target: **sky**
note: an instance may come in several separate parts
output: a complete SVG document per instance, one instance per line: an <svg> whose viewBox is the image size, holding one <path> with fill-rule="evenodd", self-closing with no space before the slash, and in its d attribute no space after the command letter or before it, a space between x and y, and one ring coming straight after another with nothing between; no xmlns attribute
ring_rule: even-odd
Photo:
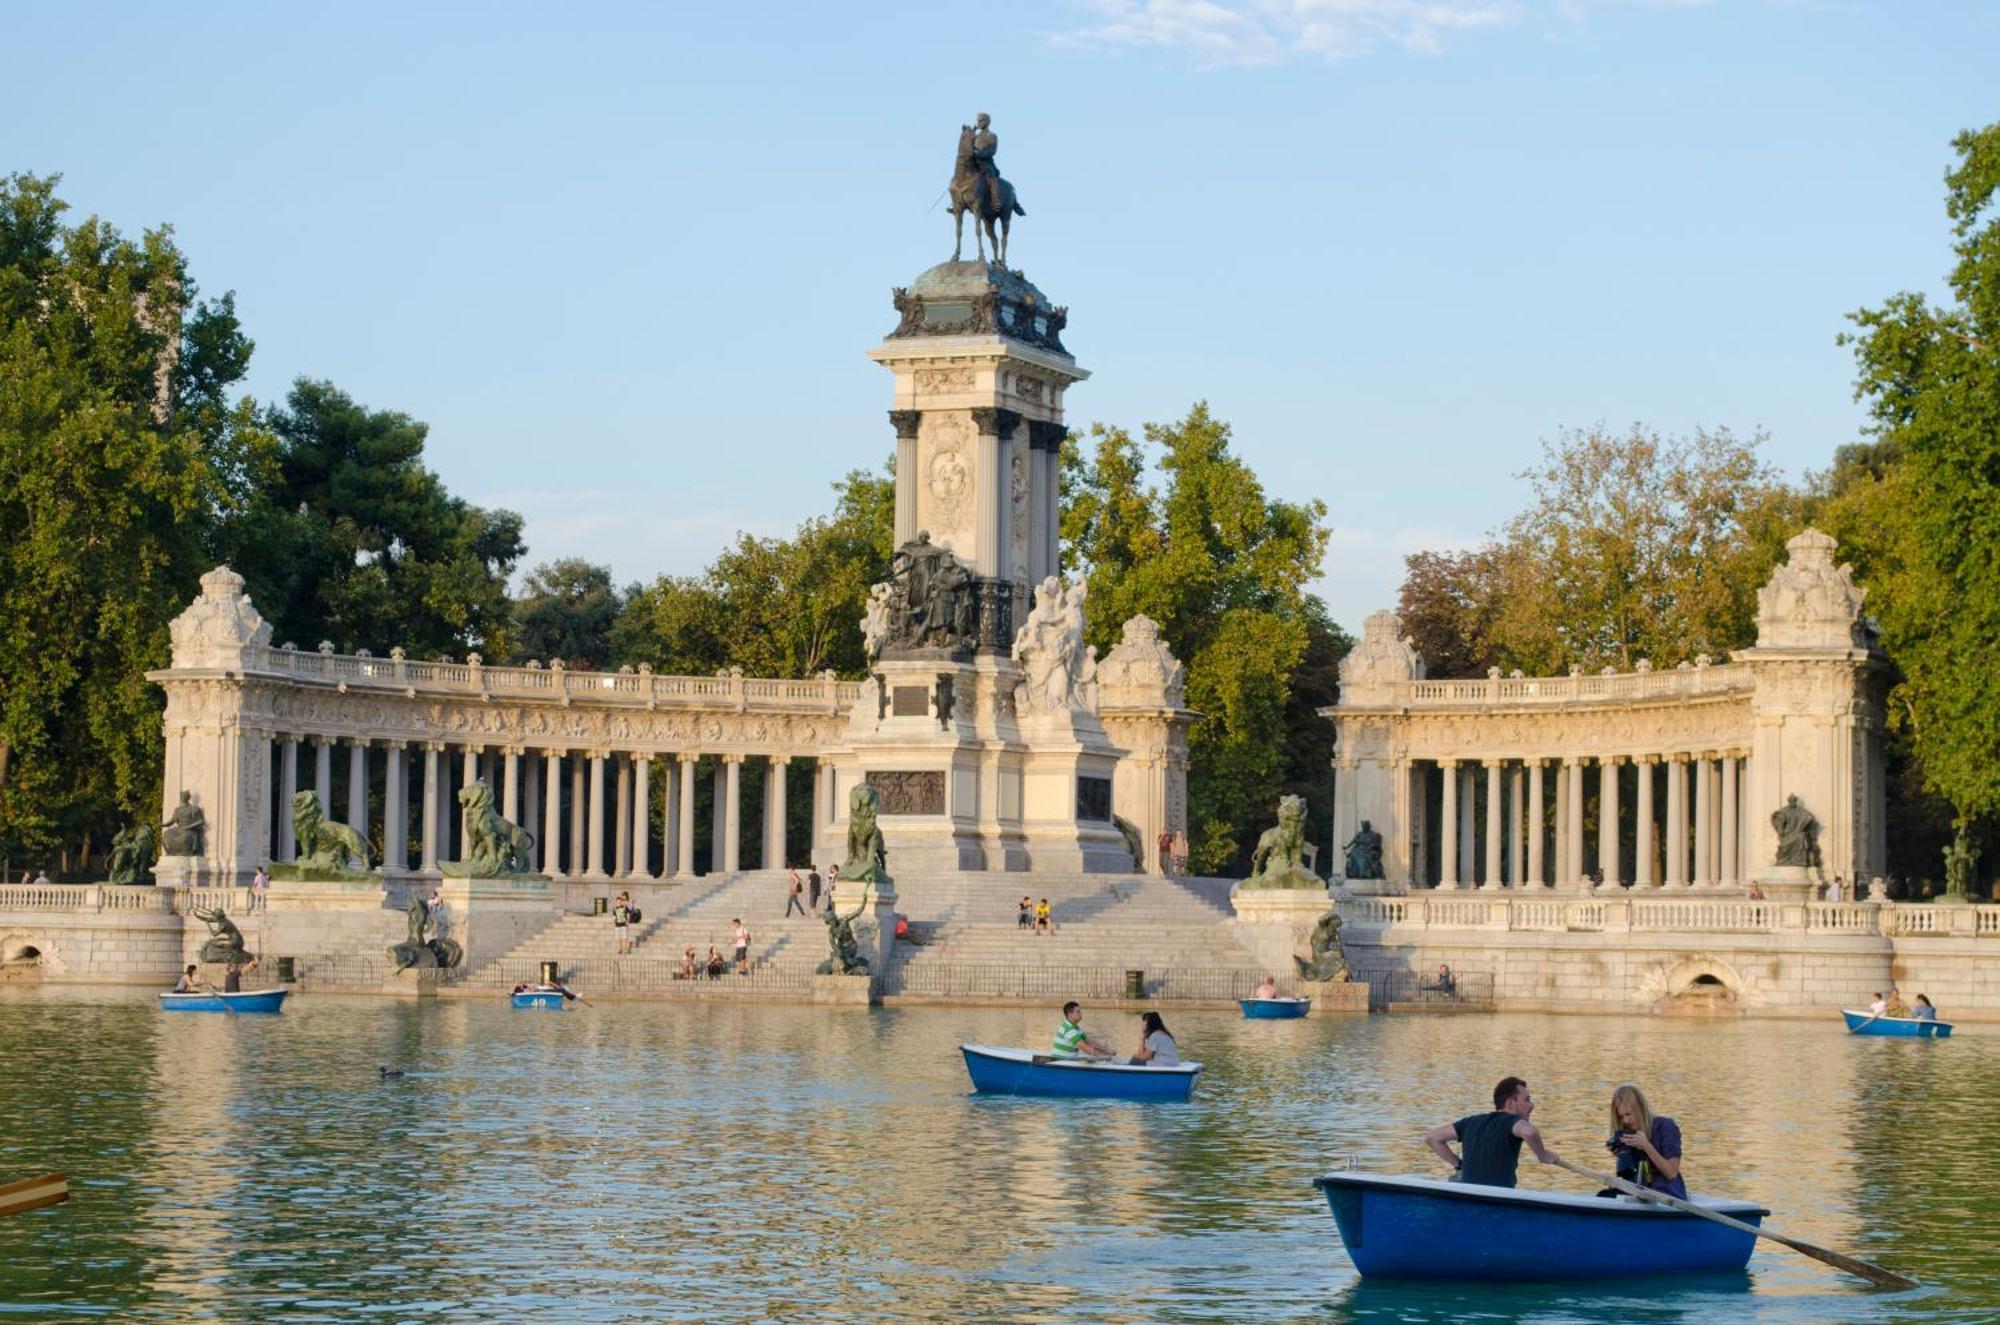
<svg viewBox="0 0 2000 1325"><path fill-rule="evenodd" d="M569 555L609 563L622 583L698 571L740 531L778 536L831 507L833 482L892 453L890 375L863 357L896 323L889 292L951 254L951 222L941 202L960 125L986 110L1024 207L1009 258L1071 316L1063 339L1092 377L1067 395L1070 426L1173 420L1206 399L1273 496L1326 502L1331 536L1319 591L1347 629L1394 600L1408 552L1474 545L1527 502L1521 474L1567 428L1764 433L1764 457L1796 479L1860 433L1845 315L1903 289L1939 291L1951 257L1942 183L1955 133L2000 118L2000 4L1922 0L1024 0L1002 5L368 4L14 6L0 11L10 87L0 126L0 169L63 173L66 200L131 232L170 222L204 293L231 291L256 348L247 389L275 401L302 375L429 423L428 460L457 494L524 514L530 565Z"/></svg>

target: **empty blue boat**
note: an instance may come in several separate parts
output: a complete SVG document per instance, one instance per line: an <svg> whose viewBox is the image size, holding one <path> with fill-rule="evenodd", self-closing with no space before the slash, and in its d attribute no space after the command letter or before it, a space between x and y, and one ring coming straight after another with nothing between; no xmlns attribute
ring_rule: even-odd
<svg viewBox="0 0 2000 1325"><path fill-rule="evenodd" d="M530 1008L555 1009L561 1010L566 1002L563 990L543 987L515 992L510 995L512 1007L519 1009Z"/></svg>
<svg viewBox="0 0 2000 1325"><path fill-rule="evenodd" d="M290 991L281 988L277 989L228 993L217 991L182 993L165 992L158 995L163 1011L239 1013L263 1014L280 1012L284 1001Z"/></svg>
<svg viewBox="0 0 2000 1325"><path fill-rule="evenodd" d="M1361 1276L1417 1280L1545 1281L1741 1271L1751 1256L1755 1237L1696 1216L1628 1197L1607 1198L1450 1182L1422 1177L1340 1172L1314 1180L1326 1198L1350 1257ZM1691 1202L1754 1226L1769 1212L1753 1202L1695 1196Z"/></svg>
<svg viewBox="0 0 2000 1325"><path fill-rule="evenodd" d="M1154 1066L1059 1057L1027 1050L967 1044L960 1046L975 1090L982 1093L1049 1097L1184 1101L1189 1099L1202 1068L1198 1062L1169 1066Z"/></svg>
<svg viewBox="0 0 2000 1325"><path fill-rule="evenodd" d="M1245 1019L1291 1019L1305 1017L1310 1010L1311 998L1275 997L1271 998L1244 998L1238 1000Z"/></svg>
<svg viewBox="0 0 2000 1325"><path fill-rule="evenodd" d="M1843 1009L1842 1013L1849 1031L1859 1035L1930 1038L1948 1038L1952 1033L1952 1023L1940 1020L1893 1016L1872 1016L1868 1012Z"/></svg>

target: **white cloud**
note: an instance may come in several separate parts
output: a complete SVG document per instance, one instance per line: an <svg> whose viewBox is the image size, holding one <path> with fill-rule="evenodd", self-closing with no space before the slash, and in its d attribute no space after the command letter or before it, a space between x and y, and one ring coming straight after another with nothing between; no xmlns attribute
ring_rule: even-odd
<svg viewBox="0 0 2000 1325"><path fill-rule="evenodd" d="M1465 29L1501 26L1518 21L1525 11L1521 0L1084 0L1097 21L1056 35L1052 41L1061 46L1098 49L1124 47L1182 49L1206 66L1273 63L1299 55L1336 59L1359 55L1385 42L1420 52L1435 52L1447 34Z"/></svg>

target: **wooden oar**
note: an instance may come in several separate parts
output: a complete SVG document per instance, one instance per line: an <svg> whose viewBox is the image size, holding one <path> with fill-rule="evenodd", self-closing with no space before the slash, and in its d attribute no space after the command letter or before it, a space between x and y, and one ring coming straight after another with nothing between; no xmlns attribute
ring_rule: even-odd
<svg viewBox="0 0 2000 1325"><path fill-rule="evenodd" d="M65 1174L51 1173L0 1186L0 1216L11 1215L67 1201L70 1196Z"/></svg>
<svg viewBox="0 0 2000 1325"><path fill-rule="evenodd" d="M1553 1155L1553 1162L1561 1167L1606 1186L1610 1186L1636 1197L1704 1218L1734 1229L1772 1240L1817 1260L1881 1286L1902 1289L1917 1287L1916 1281L1870 1263L1753 1225L1684 1200L1634 1184L1622 1178L1598 1172Z"/></svg>

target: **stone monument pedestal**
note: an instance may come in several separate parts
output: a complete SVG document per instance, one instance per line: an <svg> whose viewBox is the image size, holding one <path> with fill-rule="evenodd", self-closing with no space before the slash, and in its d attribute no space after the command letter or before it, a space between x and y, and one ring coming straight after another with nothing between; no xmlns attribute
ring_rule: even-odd
<svg viewBox="0 0 2000 1325"><path fill-rule="evenodd" d="M1324 890L1254 889L1238 885L1230 894L1240 943L1255 955L1263 968L1282 982L1297 978L1293 957L1310 955L1310 936L1315 925L1334 904Z"/></svg>
<svg viewBox="0 0 2000 1325"><path fill-rule="evenodd" d="M817 1005L868 1007L873 1001L874 978L867 974L843 975L814 975L811 979L811 1001Z"/></svg>
<svg viewBox="0 0 2000 1325"><path fill-rule="evenodd" d="M496 878L444 878L436 887L446 908L444 932L432 931L433 938L450 938L463 949L462 968L472 968L512 950L544 926L556 908L550 878L540 875L515 875Z"/></svg>
<svg viewBox="0 0 2000 1325"><path fill-rule="evenodd" d="M1760 870L1754 881L1770 901L1801 903L1813 900L1817 895L1820 883L1809 866L1769 865Z"/></svg>
<svg viewBox="0 0 2000 1325"><path fill-rule="evenodd" d="M205 857L183 856L161 856L152 867L155 883L160 886L184 888L205 888L233 886L234 878L223 878Z"/></svg>
<svg viewBox="0 0 2000 1325"><path fill-rule="evenodd" d="M1310 1016L1365 1014L1369 1011L1370 987L1366 981L1349 980L1316 982L1300 981L1295 991L1302 996L1309 996L1313 999Z"/></svg>
<svg viewBox="0 0 2000 1325"><path fill-rule="evenodd" d="M382 990L384 994L400 997L425 998L436 997L441 983L442 969L432 968L411 968L398 971L392 970L385 978Z"/></svg>

